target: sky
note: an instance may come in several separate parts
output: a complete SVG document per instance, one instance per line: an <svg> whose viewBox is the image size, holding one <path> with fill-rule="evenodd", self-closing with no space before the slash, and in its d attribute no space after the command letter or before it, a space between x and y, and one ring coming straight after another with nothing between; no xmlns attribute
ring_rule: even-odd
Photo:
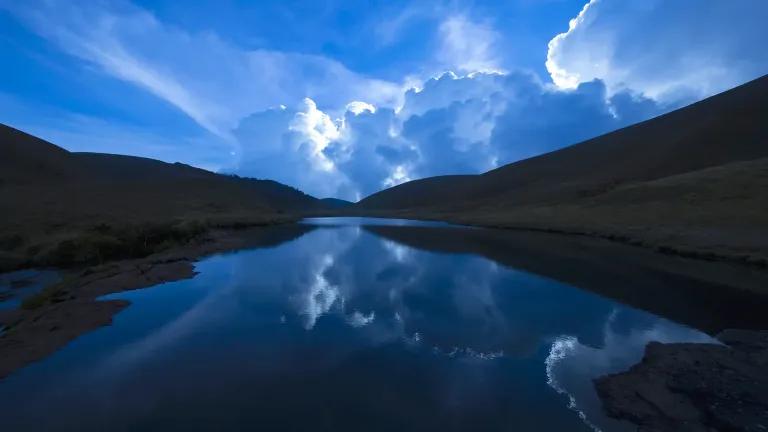
<svg viewBox="0 0 768 432"><path fill-rule="evenodd" d="M189 0L0 0L0 121L71 150L127 154L189 164L215 171L280 181L316 196L357 200L383 188L426 176L480 173L514 161L551 151L664 113L768 74L768 2L761 0L509 0L444 1L362 0Z"/></svg>

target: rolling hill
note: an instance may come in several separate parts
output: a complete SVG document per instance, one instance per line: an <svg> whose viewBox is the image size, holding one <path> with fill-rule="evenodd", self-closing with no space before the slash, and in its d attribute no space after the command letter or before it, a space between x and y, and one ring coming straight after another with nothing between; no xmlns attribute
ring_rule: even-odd
<svg viewBox="0 0 768 432"><path fill-rule="evenodd" d="M507 165L480 175L444 176L412 181L374 194L360 201L354 208L357 213L436 219L481 225L581 233L614 238L676 252L704 256L725 257L765 264L768 256L768 112L768 75L739 87L670 113L563 149Z"/></svg>
<svg viewBox="0 0 768 432"><path fill-rule="evenodd" d="M209 226L264 224L295 219L299 214L326 207L321 201L288 186L270 180L258 180L218 174L179 163L172 164L145 158L110 154L74 153L10 127L0 124L0 268L3 261L18 264L20 260L41 264L88 260L130 237L138 235L154 238L159 242L173 241L176 236L184 237ZM64 260L56 250L62 244L80 243L88 243L77 247ZM151 229L154 234L150 237L145 231Z"/></svg>

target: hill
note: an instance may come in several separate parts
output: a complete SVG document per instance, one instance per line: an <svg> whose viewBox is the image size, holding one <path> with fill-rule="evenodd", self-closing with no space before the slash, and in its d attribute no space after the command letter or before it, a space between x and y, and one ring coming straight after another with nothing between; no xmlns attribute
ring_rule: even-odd
<svg viewBox="0 0 768 432"><path fill-rule="evenodd" d="M22 262L41 264L63 264L103 259L128 253L120 248L138 237L142 238L142 247L131 246L131 255L153 250L147 243L166 243L185 239L213 226L231 226L273 223L295 219L298 214L325 206L320 201L295 189L273 181L243 178L218 174L179 163L172 164L145 158L110 154L74 153L15 129L0 124L0 268L18 266Z"/></svg>
<svg viewBox="0 0 768 432"><path fill-rule="evenodd" d="M409 182L374 194L360 201L354 208L359 213L439 219L474 224L592 234L694 255L725 257L762 263L768 262L768 218L764 217L768 204L768 101L768 75L749 83L668 114L553 152L507 165L481 175L436 177Z"/></svg>
<svg viewBox="0 0 768 432"><path fill-rule="evenodd" d="M336 209L350 207L355 203L341 199L335 198L324 198L319 200L323 206L328 209Z"/></svg>

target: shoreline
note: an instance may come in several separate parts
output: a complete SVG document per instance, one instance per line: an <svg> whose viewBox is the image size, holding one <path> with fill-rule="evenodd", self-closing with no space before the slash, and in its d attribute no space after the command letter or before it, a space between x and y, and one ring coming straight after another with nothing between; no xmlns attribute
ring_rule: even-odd
<svg viewBox="0 0 768 432"><path fill-rule="evenodd" d="M78 270L62 269L62 280L41 290L30 298L25 299L18 308L0 311L0 381L17 370L49 356L79 336L103 326L110 325L114 316L131 304L124 300L99 300L103 295L146 288L164 283L192 278L197 274L194 269L197 261L215 254L253 247L265 246L301 235L308 230L307 226L295 222L286 224L222 230L211 230L203 237L192 242L141 258L114 261ZM270 229L269 234L264 228Z"/></svg>
<svg viewBox="0 0 768 432"><path fill-rule="evenodd" d="M638 426L639 432L672 431L705 432L715 430L752 431L765 430L768 426L768 331L725 330L716 337L722 344L659 343L654 341L647 345L643 359L626 371L597 378L593 383L609 417L628 421Z"/></svg>
<svg viewBox="0 0 768 432"><path fill-rule="evenodd" d="M664 255L676 256L706 261L713 261L726 262L760 268L768 268L768 258L746 254L717 252L701 248L680 246L645 240L630 234L605 232L589 230L524 226L497 224L477 224L469 222L463 225L479 227L551 233L557 234L588 237L607 240L623 244L645 248Z"/></svg>
<svg viewBox="0 0 768 432"><path fill-rule="evenodd" d="M689 258L704 261L731 263L759 269L768 269L768 252L757 253L750 253L742 251L725 250L729 247L717 249L717 244L693 246L676 244L653 237L674 236L673 232L665 233L661 230L651 230L646 227L632 227L639 231L643 231L646 235L638 235L630 230L622 230L614 228L590 228L559 226L555 224L543 224L539 225L531 224L508 222L501 220L485 220L481 217L456 216L451 214L445 215L418 213L411 213L411 209L394 213L388 212L383 213L369 212L349 212L336 217L370 217L388 219L405 219L448 223L462 226L517 231L537 232L602 239L618 243L650 250L663 255Z"/></svg>

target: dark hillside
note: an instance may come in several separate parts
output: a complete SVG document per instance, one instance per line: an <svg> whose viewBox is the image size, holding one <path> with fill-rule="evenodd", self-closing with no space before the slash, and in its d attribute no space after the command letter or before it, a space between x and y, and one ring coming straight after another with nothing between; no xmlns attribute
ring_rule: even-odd
<svg viewBox="0 0 768 432"><path fill-rule="evenodd" d="M72 261L89 260L96 255L100 260L106 249L119 249L119 245L151 228L152 232L164 232L153 236L161 243L187 237L208 226L264 224L292 220L321 206L319 200L288 186L270 180L258 180L218 174L179 163L172 164L145 158L112 154L72 153L45 141L9 127L0 125L0 267L15 267L22 261L31 260L40 264L59 262L57 247L64 242L73 250L62 254Z"/></svg>

